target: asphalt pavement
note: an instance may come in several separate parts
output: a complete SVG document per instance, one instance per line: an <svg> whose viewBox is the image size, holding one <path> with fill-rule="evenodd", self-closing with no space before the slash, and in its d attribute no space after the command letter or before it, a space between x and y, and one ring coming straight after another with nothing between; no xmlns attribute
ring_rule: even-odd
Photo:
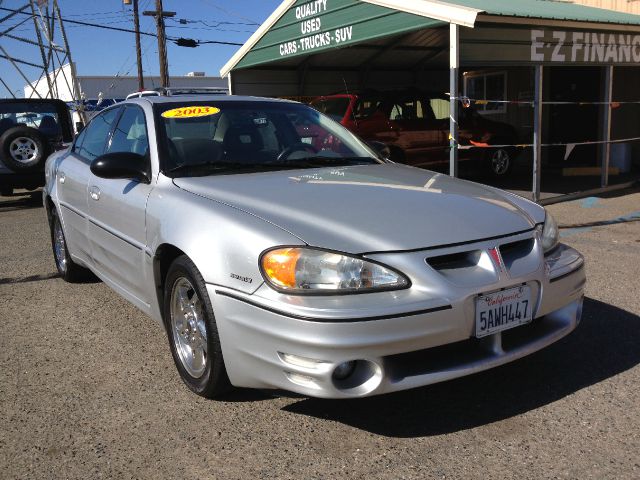
<svg viewBox="0 0 640 480"><path fill-rule="evenodd" d="M639 479L640 470L640 191L634 190L549 206L561 225L562 240L580 250L587 257L587 285L583 321L574 333L547 349L509 365L461 379L404 392L360 400L338 401L316 400L280 392L240 390L218 402L196 397L183 385L175 369L163 329L100 282L71 285L57 277L50 248L48 228L40 200L27 197L0 198L0 478L59 479L70 478L337 479L514 478Z"/></svg>

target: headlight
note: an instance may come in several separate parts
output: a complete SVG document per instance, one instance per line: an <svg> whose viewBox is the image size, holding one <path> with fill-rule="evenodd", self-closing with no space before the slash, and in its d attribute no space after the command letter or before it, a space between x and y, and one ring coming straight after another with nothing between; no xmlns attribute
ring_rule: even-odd
<svg viewBox="0 0 640 480"><path fill-rule="evenodd" d="M558 243L559 239L559 232L557 224L555 220L551 214L546 210L546 216L543 228L542 230L541 241L544 253L548 252L555 248Z"/></svg>
<svg viewBox="0 0 640 480"><path fill-rule="evenodd" d="M319 294L364 293L376 290L385 290L407 288L410 284L409 280L402 274L380 264L344 254L310 248L296 247L284 247L267 251L260 259L261 270L266 281L277 290L294 293Z"/></svg>

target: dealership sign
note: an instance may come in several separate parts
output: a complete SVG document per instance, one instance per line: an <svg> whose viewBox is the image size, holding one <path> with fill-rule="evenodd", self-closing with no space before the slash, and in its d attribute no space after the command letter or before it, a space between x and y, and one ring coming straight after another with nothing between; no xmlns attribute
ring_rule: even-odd
<svg viewBox="0 0 640 480"><path fill-rule="evenodd" d="M599 32L555 30L551 31L539 30L531 30L530 61L535 62L591 63L613 64L628 63L640 63L640 35L624 33L607 33Z"/></svg>
<svg viewBox="0 0 640 480"><path fill-rule="evenodd" d="M479 26L472 29L464 29L460 31L461 43L460 56L462 65L507 65L520 64L611 65L631 65L640 63L640 32L616 31L575 30L511 27Z"/></svg>
<svg viewBox="0 0 640 480"><path fill-rule="evenodd" d="M308 0L295 2L282 16L260 39L234 68L243 68L256 65L284 60L293 57L318 53L328 50L356 44L384 37L444 24L439 21L356 0Z"/></svg>
<svg viewBox="0 0 640 480"><path fill-rule="evenodd" d="M321 15L327 11L327 5L330 0L315 0L295 7L295 16L299 23L299 29L302 36L303 37L279 44L279 50L280 56L284 56L298 53L298 51L308 51L316 49L320 47L325 47L351 41L353 38L353 25L344 26L331 31L323 31Z"/></svg>

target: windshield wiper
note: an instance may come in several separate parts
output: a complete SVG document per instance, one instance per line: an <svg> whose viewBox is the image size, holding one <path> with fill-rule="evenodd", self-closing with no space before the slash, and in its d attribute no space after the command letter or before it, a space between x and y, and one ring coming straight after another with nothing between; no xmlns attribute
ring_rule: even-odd
<svg viewBox="0 0 640 480"><path fill-rule="evenodd" d="M195 170L214 170L212 171L240 170L262 168L265 164L251 163L229 162L202 162L204 163L186 164L182 164L171 168L165 171L165 173L170 174L178 173Z"/></svg>
<svg viewBox="0 0 640 480"><path fill-rule="evenodd" d="M267 163L269 165L276 166L280 165L285 166L315 167L330 166L341 166L354 165L375 164L379 162L370 157L330 157L319 155L315 156L311 156L292 159L275 160Z"/></svg>

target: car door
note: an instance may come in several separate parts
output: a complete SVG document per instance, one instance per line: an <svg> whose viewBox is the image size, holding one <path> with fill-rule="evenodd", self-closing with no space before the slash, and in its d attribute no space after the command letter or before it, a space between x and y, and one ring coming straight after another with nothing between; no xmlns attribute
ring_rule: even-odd
<svg viewBox="0 0 640 480"><path fill-rule="evenodd" d="M61 159L57 169L57 197L68 249L71 256L88 265L91 263L90 246L88 238L88 184L91 173L90 164L95 158L103 153L110 130L119 112L119 107L102 112L96 116L78 136L69 152Z"/></svg>
<svg viewBox="0 0 640 480"><path fill-rule="evenodd" d="M92 260L97 270L118 290L136 303L148 304L150 299L143 286L147 284L143 278L146 241L145 212L147 199L152 189L151 185L127 179L104 179L91 174L88 187L89 231ZM125 105L108 142L105 153L128 152L144 155L149 162L149 145L144 111L138 105Z"/></svg>

